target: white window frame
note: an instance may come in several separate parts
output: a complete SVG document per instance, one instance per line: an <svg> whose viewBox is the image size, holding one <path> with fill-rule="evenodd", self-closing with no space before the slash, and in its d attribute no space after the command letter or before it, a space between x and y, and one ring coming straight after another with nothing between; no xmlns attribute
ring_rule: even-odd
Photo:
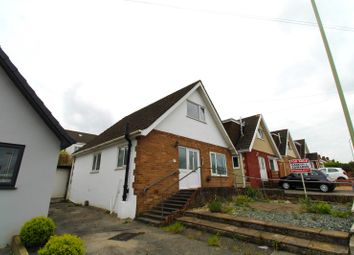
<svg viewBox="0 0 354 255"><path fill-rule="evenodd" d="M200 165L200 151L198 149L194 149L182 146L179 146L179 149L185 149L186 153L185 158L184 157L186 168L180 168L180 165L179 167L179 169L184 170L190 170L190 171L198 169ZM197 160L197 166L193 166L195 167L192 169L191 168L189 158L189 152L196 152L198 157ZM180 164L180 162L179 161L179 166Z"/></svg>
<svg viewBox="0 0 354 255"><path fill-rule="evenodd" d="M122 169L126 167L126 164L129 159L125 158L127 157L128 149L128 147L126 146L120 146L119 148L118 146L117 156L117 160L116 169ZM119 165L119 157L120 153L123 153L123 160L122 165Z"/></svg>
<svg viewBox="0 0 354 255"><path fill-rule="evenodd" d="M233 155L232 158L232 163L233 169L240 169L240 157L236 155ZM235 168L234 162L234 158L237 158L238 164L237 168L236 166Z"/></svg>
<svg viewBox="0 0 354 255"><path fill-rule="evenodd" d="M272 157L268 157L269 164L270 170L274 172L278 172L279 171L278 162L277 158ZM271 168L271 161L273 161L274 167L274 169Z"/></svg>
<svg viewBox="0 0 354 255"><path fill-rule="evenodd" d="M195 120L205 123L206 123L206 109L205 107L191 101L187 100L187 117L188 117ZM198 118L194 117L196 116L191 116L188 112L188 104L191 104L198 107Z"/></svg>
<svg viewBox="0 0 354 255"><path fill-rule="evenodd" d="M263 130L260 128L258 128L257 133L257 138L264 140L264 135L265 135Z"/></svg>
<svg viewBox="0 0 354 255"><path fill-rule="evenodd" d="M102 159L102 152L97 152L93 154L93 159L92 163L91 172L95 173L99 172Z"/></svg>
<svg viewBox="0 0 354 255"><path fill-rule="evenodd" d="M228 176L228 172L227 165L226 155L222 153L212 152L210 152L210 164L211 172L211 176L222 177L226 177ZM222 156L224 157L225 165L225 174L218 174L217 171L218 168L217 163L217 156ZM216 163L216 173L213 172L212 161L212 156L215 155Z"/></svg>

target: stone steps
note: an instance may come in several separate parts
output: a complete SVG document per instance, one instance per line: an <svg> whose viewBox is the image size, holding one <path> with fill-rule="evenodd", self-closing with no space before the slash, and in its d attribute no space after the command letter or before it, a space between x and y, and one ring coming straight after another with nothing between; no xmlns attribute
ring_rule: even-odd
<svg viewBox="0 0 354 255"><path fill-rule="evenodd" d="M341 231L326 230L318 228L311 228L276 222L270 222L253 219L237 216L224 214L220 213L200 212L193 212L189 211L184 213L185 216L196 217L202 219L223 223L237 226L239 227L250 228L263 231L280 234L301 238L327 242L335 243L343 245L348 245L349 239L349 233Z"/></svg>
<svg viewBox="0 0 354 255"><path fill-rule="evenodd" d="M251 228L246 228L224 223L217 222L209 220L197 218L197 217L185 216L178 218L178 221L190 227L199 229L214 233L218 233L225 236L236 238L246 241L269 245L271 247L275 247L297 253L304 254L311 254L314 252L317 254L349 254L348 246L302 238L281 234L264 231Z"/></svg>
<svg viewBox="0 0 354 255"><path fill-rule="evenodd" d="M180 191L168 198L166 200L155 206L150 210L144 213L136 219L149 224L150 224L159 226L168 223L181 211L185 209L186 205L192 197L196 190L180 190Z"/></svg>

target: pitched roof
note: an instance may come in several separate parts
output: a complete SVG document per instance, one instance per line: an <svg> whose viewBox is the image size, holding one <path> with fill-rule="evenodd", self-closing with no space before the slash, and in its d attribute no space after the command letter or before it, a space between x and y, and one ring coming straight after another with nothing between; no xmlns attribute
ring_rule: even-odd
<svg viewBox="0 0 354 255"><path fill-rule="evenodd" d="M301 158L305 158L306 155L305 150L306 142L305 144L305 139L298 139L300 140L295 140L294 142L296 146L298 152Z"/></svg>
<svg viewBox="0 0 354 255"><path fill-rule="evenodd" d="M306 158L308 158L310 160L319 160L319 156L317 152L312 152L314 153L308 153L306 154Z"/></svg>
<svg viewBox="0 0 354 255"><path fill-rule="evenodd" d="M129 133L136 131L145 129L152 125L154 122L168 110L182 98L197 85L201 81L197 81L163 98L133 113L125 117L112 126L90 141L78 151L82 151L101 144L122 136L125 134L126 125L129 124Z"/></svg>
<svg viewBox="0 0 354 255"><path fill-rule="evenodd" d="M261 116L262 115L259 114L252 116L242 119L242 123L244 123L243 130L243 136L241 136L241 125L234 121L229 121L227 120L223 122L224 128L225 128L237 150L248 150L250 147L252 143L254 135L257 129L258 123Z"/></svg>
<svg viewBox="0 0 354 255"><path fill-rule="evenodd" d="M283 129L283 130L272 131L271 133L274 141L278 149L281 154L281 155L285 156L286 154L286 150L288 142L288 131L287 129Z"/></svg>
<svg viewBox="0 0 354 255"><path fill-rule="evenodd" d="M93 134L82 132L70 130L66 130L67 134L75 141L78 143L87 143L93 139L98 135L94 134Z"/></svg>
<svg viewBox="0 0 354 255"><path fill-rule="evenodd" d="M16 67L11 61L4 51L0 48L0 65L16 87L45 123L50 129L57 137L60 141L60 145L62 149L67 147L74 143L72 139L65 131L59 123L48 109L30 86L25 79L20 73Z"/></svg>

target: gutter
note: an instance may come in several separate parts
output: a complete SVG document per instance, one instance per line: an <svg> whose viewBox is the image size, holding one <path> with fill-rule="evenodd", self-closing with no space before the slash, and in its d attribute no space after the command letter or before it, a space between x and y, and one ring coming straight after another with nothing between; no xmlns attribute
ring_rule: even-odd
<svg viewBox="0 0 354 255"><path fill-rule="evenodd" d="M129 134L129 123L127 123L124 137L128 142L127 162L126 167L124 183L123 189L123 193L122 200L125 201L127 200L127 196L129 192L128 183L129 172L130 164L130 159L132 143Z"/></svg>
<svg viewBox="0 0 354 255"><path fill-rule="evenodd" d="M86 149L72 154L72 155L76 157L80 155L85 153L89 153L91 151L102 147L107 146L123 139L125 139L125 135L119 137L105 142L100 144ZM139 129L131 133L130 136L132 138L137 136L141 134L142 132L143 131Z"/></svg>

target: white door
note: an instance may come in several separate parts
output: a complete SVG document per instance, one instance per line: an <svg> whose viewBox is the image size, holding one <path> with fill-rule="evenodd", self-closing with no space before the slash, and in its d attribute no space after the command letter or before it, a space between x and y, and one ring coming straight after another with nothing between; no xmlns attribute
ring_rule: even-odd
<svg viewBox="0 0 354 255"><path fill-rule="evenodd" d="M200 163L200 158L199 151L197 150L184 147L179 147L179 178L180 180L179 185L179 189L188 189L197 188L201 187L201 182L200 167L199 169Z"/></svg>
<svg viewBox="0 0 354 255"><path fill-rule="evenodd" d="M262 157L258 157L259 164L260 170L260 174L262 181L268 181L268 177L266 167L265 159Z"/></svg>

